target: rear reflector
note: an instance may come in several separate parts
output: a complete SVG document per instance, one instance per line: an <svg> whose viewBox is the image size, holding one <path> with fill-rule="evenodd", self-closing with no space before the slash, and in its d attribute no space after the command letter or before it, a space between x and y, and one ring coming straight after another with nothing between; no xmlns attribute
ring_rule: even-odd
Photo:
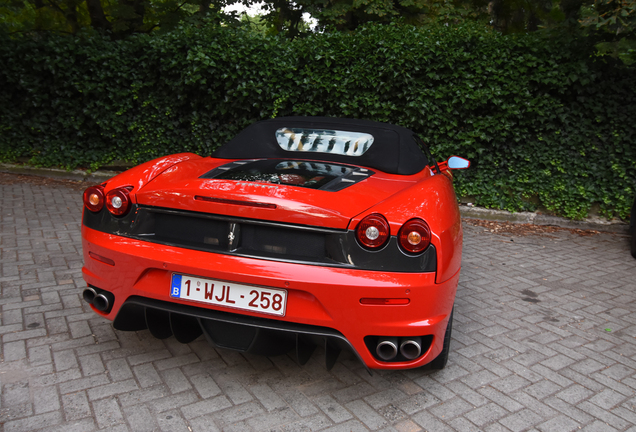
<svg viewBox="0 0 636 432"><path fill-rule="evenodd" d="M104 257L93 252L89 251L88 253L90 257L96 260L112 266L116 265L115 264L115 262L111 259Z"/></svg>
<svg viewBox="0 0 636 432"><path fill-rule="evenodd" d="M196 200L210 202L225 204L235 205L248 206L262 208L276 209L278 207L274 204L268 203L262 203L245 201L226 199L201 196L196 195L194 198Z"/></svg>
<svg viewBox="0 0 636 432"><path fill-rule="evenodd" d="M361 298L360 301L361 304L370 305L405 305L410 303L410 299L406 298Z"/></svg>

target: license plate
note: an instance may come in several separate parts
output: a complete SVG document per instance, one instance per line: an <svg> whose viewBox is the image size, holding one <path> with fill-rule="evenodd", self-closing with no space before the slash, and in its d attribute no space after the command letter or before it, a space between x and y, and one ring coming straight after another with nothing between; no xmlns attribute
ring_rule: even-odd
<svg viewBox="0 0 636 432"><path fill-rule="evenodd" d="M267 288L245 285L237 283L200 278L173 273L170 293L170 297L245 310L281 316L285 316L287 291L283 289Z"/></svg>

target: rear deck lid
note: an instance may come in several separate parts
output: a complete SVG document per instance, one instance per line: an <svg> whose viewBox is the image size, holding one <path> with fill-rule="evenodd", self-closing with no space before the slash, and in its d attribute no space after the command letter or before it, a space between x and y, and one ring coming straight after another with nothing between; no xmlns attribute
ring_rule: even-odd
<svg viewBox="0 0 636 432"><path fill-rule="evenodd" d="M137 203L145 205L247 218L340 229L346 229L352 218L404 188L413 184L418 176L389 175L360 167L330 162L272 159L223 161L212 157L178 164L166 171L136 193Z"/></svg>

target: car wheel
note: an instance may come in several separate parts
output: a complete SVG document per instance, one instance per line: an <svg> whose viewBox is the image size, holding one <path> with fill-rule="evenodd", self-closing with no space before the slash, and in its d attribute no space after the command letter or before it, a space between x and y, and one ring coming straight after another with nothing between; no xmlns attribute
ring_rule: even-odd
<svg viewBox="0 0 636 432"><path fill-rule="evenodd" d="M635 198L631 211L630 218L631 244L631 253L634 258L636 258L636 198Z"/></svg>
<svg viewBox="0 0 636 432"><path fill-rule="evenodd" d="M454 308L453 306L447 326L444 338L443 348L439 355L431 362L428 364L428 368L432 370L441 370L446 366L448 359L450 348L452 329L453 316L454 312Z"/></svg>

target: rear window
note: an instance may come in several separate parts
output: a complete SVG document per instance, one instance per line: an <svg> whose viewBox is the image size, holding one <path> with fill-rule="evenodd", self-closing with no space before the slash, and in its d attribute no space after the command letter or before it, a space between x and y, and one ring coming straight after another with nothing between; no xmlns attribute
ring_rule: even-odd
<svg viewBox="0 0 636 432"><path fill-rule="evenodd" d="M366 133L335 130L328 130L297 128L280 128L276 130L276 139L280 148L286 151L324 153L351 156L361 156L371 147L374 141L374 137L370 134Z"/></svg>

